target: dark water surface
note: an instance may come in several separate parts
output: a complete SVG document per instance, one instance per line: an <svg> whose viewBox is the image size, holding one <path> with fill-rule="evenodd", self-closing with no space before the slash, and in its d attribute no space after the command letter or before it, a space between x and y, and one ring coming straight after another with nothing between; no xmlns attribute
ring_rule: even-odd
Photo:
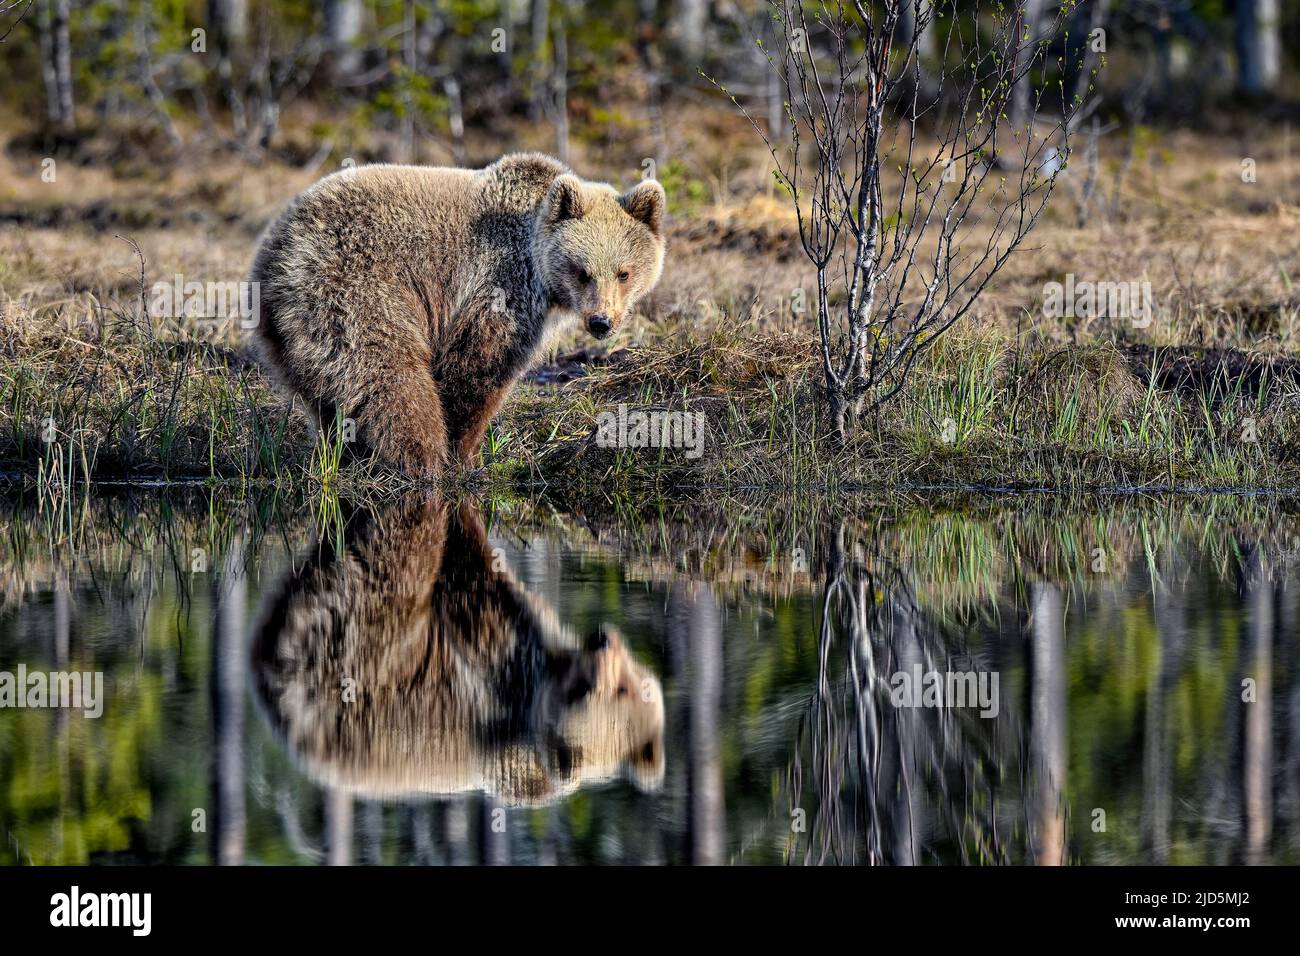
<svg viewBox="0 0 1300 956"><path fill-rule="evenodd" d="M924 863L1300 863L1300 683L1297 679L1300 527L1287 500L994 498L846 504L840 513L775 503L607 508L598 516L538 503L418 501L364 510L334 505L316 512L155 491L92 496L78 503L5 499L0 517L0 860L7 864L100 863ZM44 707L19 674L102 674L100 698Z"/></svg>

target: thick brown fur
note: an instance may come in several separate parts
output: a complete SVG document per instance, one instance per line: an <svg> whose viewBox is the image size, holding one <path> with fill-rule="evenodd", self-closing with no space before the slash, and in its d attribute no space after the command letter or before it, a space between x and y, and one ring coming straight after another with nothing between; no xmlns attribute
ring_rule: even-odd
<svg viewBox="0 0 1300 956"><path fill-rule="evenodd" d="M581 181L557 161L540 154L511 154L482 170L383 165L356 167L326 177L294 200L263 236L249 277L258 287L257 336L264 358L283 384L300 394L320 423L328 427L337 417L354 422L357 448L411 474L435 473L451 462L474 463L487 425L552 328L565 319L579 318L598 338L612 335L639 297L654 287L662 272L664 192L657 182L646 180L620 196L610 185Z"/></svg>
<svg viewBox="0 0 1300 956"><path fill-rule="evenodd" d="M348 520L347 544L337 552L325 541L297 566L268 601L255 634L252 653L258 697L292 753L321 783L367 796L392 797L484 791L511 804L549 803L580 785L624 775L646 789L658 788L664 773L662 689L652 673L636 662L611 627L581 639L543 602L518 584L501 553L490 550L477 510L426 499L379 512L360 512Z"/></svg>

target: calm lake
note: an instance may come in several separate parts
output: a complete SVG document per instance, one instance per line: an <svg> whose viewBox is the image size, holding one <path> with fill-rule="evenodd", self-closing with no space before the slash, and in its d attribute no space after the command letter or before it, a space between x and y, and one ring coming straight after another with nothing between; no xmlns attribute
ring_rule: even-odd
<svg viewBox="0 0 1300 956"><path fill-rule="evenodd" d="M1285 498L948 496L848 501L840 511L771 499L717 505L413 500L366 508L210 497L206 491L98 490L77 501L0 498L0 861L6 864L453 864L470 863L985 864L1300 863L1300 521Z"/></svg>

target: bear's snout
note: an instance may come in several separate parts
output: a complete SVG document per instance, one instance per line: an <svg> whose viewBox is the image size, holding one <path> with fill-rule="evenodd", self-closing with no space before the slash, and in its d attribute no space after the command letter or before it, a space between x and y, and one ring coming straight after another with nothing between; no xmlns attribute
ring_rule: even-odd
<svg viewBox="0 0 1300 956"><path fill-rule="evenodd" d="M612 325L609 317L603 314L596 314L587 318L587 329L597 340L602 340L610 336Z"/></svg>

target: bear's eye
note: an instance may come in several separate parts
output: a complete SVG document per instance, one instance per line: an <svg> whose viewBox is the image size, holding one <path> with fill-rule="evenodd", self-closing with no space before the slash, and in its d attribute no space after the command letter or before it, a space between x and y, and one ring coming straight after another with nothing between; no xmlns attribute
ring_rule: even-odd
<svg viewBox="0 0 1300 956"><path fill-rule="evenodd" d="M625 282L630 278L630 274L627 270L619 271L618 277L620 281Z"/></svg>
<svg viewBox="0 0 1300 956"><path fill-rule="evenodd" d="M587 285L591 280L591 276L585 269L578 269L576 275L580 284Z"/></svg>

